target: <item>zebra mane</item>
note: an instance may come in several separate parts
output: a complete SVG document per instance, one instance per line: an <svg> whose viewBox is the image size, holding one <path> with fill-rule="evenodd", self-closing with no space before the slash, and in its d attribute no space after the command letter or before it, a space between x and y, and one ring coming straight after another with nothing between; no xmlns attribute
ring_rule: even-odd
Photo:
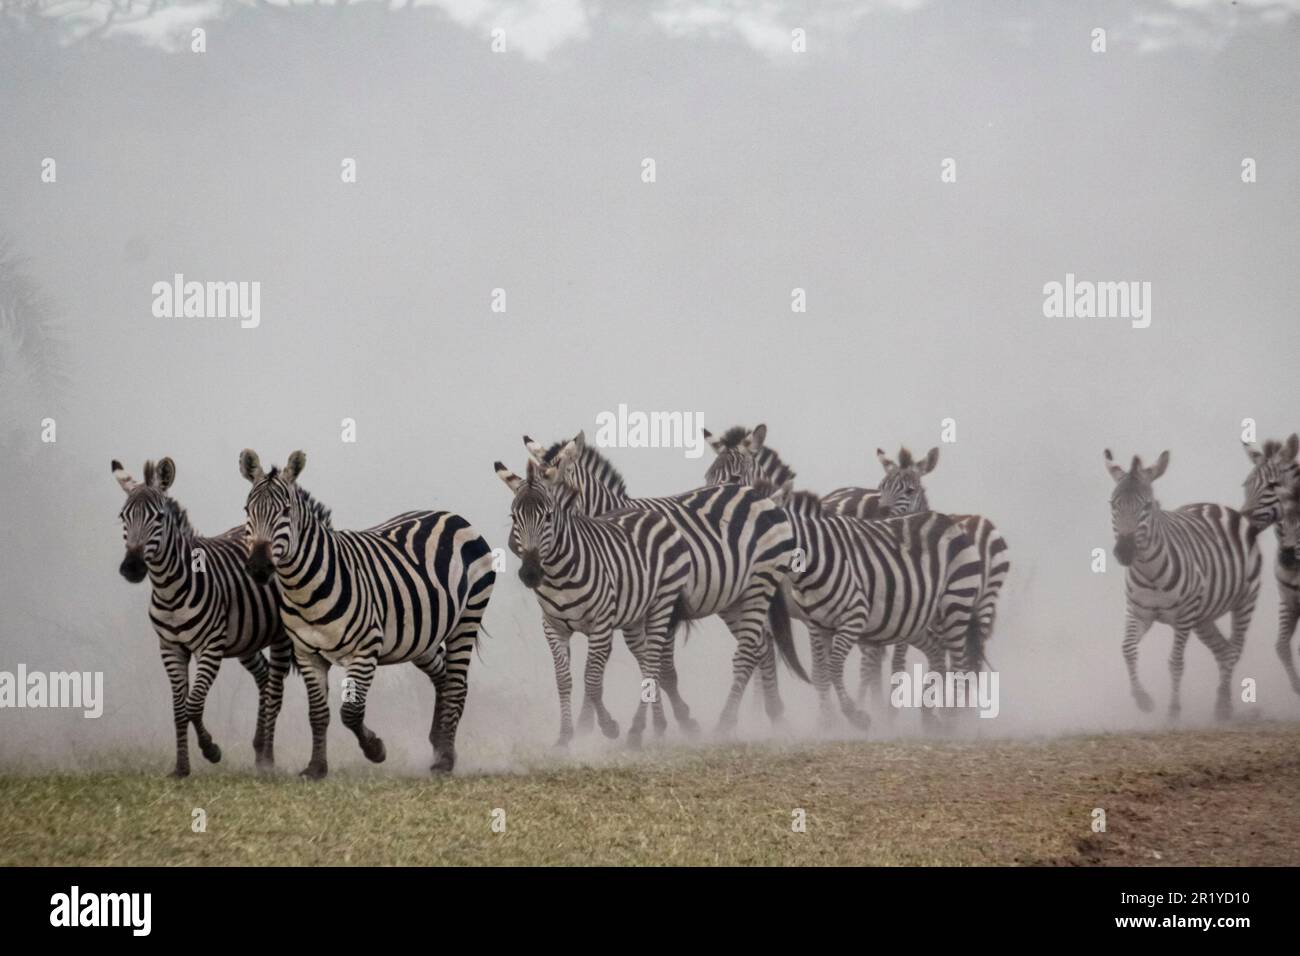
<svg viewBox="0 0 1300 956"><path fill-rule="evenodd" d="M579 469L622 497L628 495L625 482L620 472L593 447L584 443L578 458ZM548 465L554 463L560 451L568 444L568 440L561 440L549 447L543 457L543 462Z"/></svg>
<svg viewBox="0 0 1300 956"><path fill-rule="evenodd" d="M793 514L821 516L823 512L821 497L816 493L805 490L798 490L792 492L784 507L786 511Z"/></svg>
<svg viewBox="0 0 1300 956"><path fill-rule="evenodd" d="M1264 456L1270 458L1276 455L1280 452L1282 445L1280 441L1271 439L1265 441L1262 451Z"/></svg>
<svg viewBox="0 0 1300 956"><path fill-rule="evenodd" d="M315 499L310 493L300 486L294 483L293 488L297 491L300 504L304 506L324 528L332 530L332 523L331 510ZM271 470L267 477L274 477L276 469Z"/></svg>

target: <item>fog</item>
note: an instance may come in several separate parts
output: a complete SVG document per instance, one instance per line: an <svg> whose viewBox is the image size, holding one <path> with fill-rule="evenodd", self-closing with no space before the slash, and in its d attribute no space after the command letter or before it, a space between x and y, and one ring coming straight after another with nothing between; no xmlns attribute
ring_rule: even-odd
<svg viewBox="0 0 1300 956"><path fill-rule="evenodd" d="M179 6L163 25L144 19L113 29L8 11L0 20L0 233L47 309L5 315L0 385L4 486L0 501L0 669L104 671L105 712L0 710L0 767L172 765L169 691L147 615L148 588L120 578L122 493L109 472L115 457L139 478L146 457L176 460L175 496L200 532L214 534L243 520L242 447L277 465L299 447L309 456L301 484L333 509L336 527L361 528L415 507L458 510L496 547L506 545L510 497L490 466L524 467L522 437L566 438L615 409L697 412L710 430L766 422L769 440L812 491L878 481L875 447L942 448L927 490L936 509L988 515L1008 539L1012 566L988 655L1001 675L1001 715L966 732L1003 737L1165 726L1170 630L1157 625L1142 643L1141 673L1158 706L1148 717L1131 703L1120 650L1124 618L1123 569L1093 573L1093 549L1112 547L1104 450L1173 459L1157 490L1166 508L1200 500L1241 504L1243 419L1255 420L1261 440L1300 429L1295 371L1300 293L1300 72L1298 4L844 4L612 5L436 3L412 8ZM535 602L510 567L496 585L457 743L462 770L518 769L548 759L559 721L553 673ZM430 685L412 666L380 669L367 721L388 742L389 770L419 772L429 763ZM1239 719L1300 717L1274 651L1277 603L1270 532L1260 599L1236 676L1258 679L1258 703L1236 705ZM190 280L261 282L260 325L242 329L237 318L155 318L152 287L180 273ZM1045 318L1043 286L1067 277L1152 283L1150 327L1121 318ZM677 653L682 691L706 726L715 721L730 681L731 638L717 619L701 623ZM246 672L227 661L208 699L207 722L231 765L251 767L255 689ZM666 448L608 448L633 495L671 494L700 485L709 461ZM1216 666L1197 640L1188 650L1183 725L1210 723ZM302 680L291 675L277 738L280 764L298 770L309 744ZM637 668L617 640L604 698L626 728L636 701ZM783 672L787 740L817 736L815 693ZM330 760L338 768L365 763L337 716L338 670L333 672ZM919 733L917 713L877 719L873 737ZM766 717L745 701L741 738L770 738ZM574 759L598 759L622 747L599 738L575 743ZM574 637L576 709L585 639ZM190 52L191 27L206 28L206 53ZM807 53L789 50L793 27L807 29ZM507 52L492 52L490 30L504 23ZM1093 28L1107 28L1107 51L1091 51ZM807 312L791 312L794 288L806 290ZM1243 158L1256 160L1257 182L1242 182ZM42 182L44 159L57 161L56 182ZM492 311L493 289L506 290L506 312Z"/></svg>

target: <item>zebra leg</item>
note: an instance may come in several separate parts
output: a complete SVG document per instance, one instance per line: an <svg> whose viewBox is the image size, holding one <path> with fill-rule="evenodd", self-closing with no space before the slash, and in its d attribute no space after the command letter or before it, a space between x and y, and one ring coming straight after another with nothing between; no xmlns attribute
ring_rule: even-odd
<svg viewBox="0 0 1300 956"><path fill-rule="evenodd" d="M555 746L564 748L571 741L574 732L571 708L571 698L572 680L570 662L570 643L571 631L558 622L548 617L543 617L543 628L553 660L561 712L560 729Z"/></svg>
<svg viewBox="0 0 1300 956"><path fill-rule="evenodd" d="M877 677L877 697L883 689L892 689L894 675L901 672L905 674L907 653L909 645L904 641L894 645L889 671L886 675L882 688ZM891 719L896 716L897 712L896 708L890 706L884 708L885 712ZM883 658L884 649L882 645L879 652Z"/></svg>
<svg viewBox="0 0 1300 956"><path fill-rule="evenodd" d="M857 697L860 704L865 703L870 695L873 703L878 703L882 687L881 682L881 667L883 663L884 645L864 644L860 646L861 654L859 669L859 681Z"/></svg>
<svg viewBox="0 0 1300 956"><path fill-rule="evenodd" d="M456 760L455 740L467 697L468 687L468 673L480 625L481 615L462 618L445 642L444 666L433 676L436 694L435 712L430 737L434 752L434 761L430 769L435 774L452 773Z"/></svg>
<svg viewBox="0 0 1300 956"><path fill-rule="evenodd" d="M328 772L326 734L330 718L328 702L328 675L330 664L326 658L295 642L293 648L298 667L303 677L308 698L309 716L312 738L312 751L309 763L299 775L310 780L323 778Z"/></svg>
<svg viewBox="0 0 1300 956"><path fill-rule="evenodd" d="M1201 622L1197 629L1197 635L1214 656L1218 665L1220 678L1216 696L1215 714L1217 719L1224 720L1230 718L1232 710L1232 674L1236 661L1238 652L1233 644L1225 640L1214 621Z"/></svg>
<svg viewBox="0 0 1300 956"><path fill-rule="evenodd" d="M755 576L753 586L736 604L718 613L737 641L737 646L733 656L733 679L731 688L718 723L718 733L725 735L730 734L737 724L740 703L747 685L764 653L764 631L770 606L777 587L777 582L765 576Z"/></svg>
<svg viewBox="0 0 1300 956"><path fill-rule="evenodd" d="M1140 619L1133 614L1130 608L1127 614L1125 635L1122 646L1123 655L1128 674L1132 694L1139 709L1144 712L1150 712L1154 706L1154 701L1141 684L1137 671L1138 645L1152 625L1153 621Z"/></svg>
<svg viewBox="0 0 1300 956"><path fill-rule="evenodd" d="M353 656L347 660L340 712L342 724L353 732L365 757L373 763L382 763L386 757L386 748L382 740L364 722L367 696L378 664L377 650L369 650ZM376 635L375 648L379 644Z"/></svg>
<svg viewBox="0 0 1300 956"><path fill-rule="evenodd" d="M777 653L774 636L768 626L763 629L763 644L759 667L765 714L771 722L778 725L782 722L784 708L779 692L777 669Z"/></svg>
<svg viewBox="0 0 1300 956"><path fill-rule="evenodd" d="M177 778L187 777L190 772L188 749L189 722L187 712L189 650L183 646L159 640L162 661L171 685L173 717L175 730L176 760L171 776Z"/></svg>
<svg viewBox="0 0 1300 956"><path fill-rule="evenodd" d="M593 715L605 737L613 739L619 736L619 725L603 704L603 681L605 669L612 649L613 633L611 629L604 632L588 634L588 645L584 677L584 698L578 721L578 730L583 733L590 729Z"/></svg>
<svg viewBox="0 0 1300 956"><path fill-rule="evenodd" d="M1279 609L1279 626L1276 647L1276 652L1282 663L1294 691L1300 695L1300 677L1297 673L1294 657L1291 650L1290 643L1297 626L1297 621L1300 617L1300 602L1295 601L1288 594L1282 593Z"/></svg>
<svg viewBox="0 0 1300 956"><path fill-rule="evenodd" d="M640 748L647 706L645 687L648 683L657 730L660 721L664 721L660 688L661 663L675 597L662 606L649 612L643 630L638 631L638 653L635 654L643 680L643 688L639 705L628 733L628 745L634 749Z"/></svg>
<svg viewBox="0 0 1300 956"><path fill-rule="evenodd" d="M1168 714L1170 720L1178 720L1181 711L1180 694L1180 687L1184 669L1184 651L1190 632L1187 628L1176 628L1169 664L1171 679L1171 697Z"/></svg>
<svg viewBox="0 0 1300 956"><path fill-rule="evenodd" d="M269 678L269 668L264 655L259 650L250 652L239 659L240 664L248 671L255 681L258 691L258 710L256 727L253 743L253 748L258 765L261 765L261 756L265 740L265 700L266 688Z"/></svg>
<svg viewBox="0 0 1300 956"><path fill-rule="evenodd" d="M830 662L834 633L827 629L810 623L808 627L809 631L813 682L819 701L819 727L826 729L833 727L835 723L830 697Z"/></svg>
<svg viewBox="0 0 1300 956"><path fill-rule="evenodd" d="M215 763L221 760L221 750L213 740L203 723L203 715L207 694L218 671L224 655L224 649L220 639L214 639L199 653L196 665L196 675L186 702L187 717L195 729L202 754L210 762Z"/></svg>
<svg viewBox="0 0 1300 956"><path fill-rule="evenodd" d="M646 672L646 664L644 656L647 652L648 644L645 631L641 628L623 629L625 642L641 670L644 680ZM662 686L662 680L655 680L651 692L651 708L656 736L662 737L667 728L667 721L664 712L660 690ZM633 742L629 731L629 745L636 747L640 745L640 731L638 730L637 741ZM644 725L644 716L639 708L635 720L640 722L642 729Z"/></svg>
<svg viewBox="0 0 1300 956"><path fill-rule="evenodd" d="M843 632L837 632L834 636L828 662L831 682L835 690L842 712L852 725L866 731L870 725L870 718L866 713L858 709L846 689L844 682L844 662L857 639Z"/></svg>
<svg viewBox="0 0 1300 956"><path fill-rule="evenodd" d="M700 728L698 722L691 718L689 707L680 694L678 686L678 678L675 666L675 635L665 640L660 665L660 686L668 698L678 725L687 736L694 737L699 733Z"/></svg>
<svg viewBox="0 0 1300 956"><path fill-rule="evenodd" d="M267 684L263 694L264 732L261 749L256 758L256 766L265 768L274 767L274 740L276 724L283 700L284 684L285 677L290 669L293 656L293 646L286 633L282 633L269 645L270 661Z"/></svg>

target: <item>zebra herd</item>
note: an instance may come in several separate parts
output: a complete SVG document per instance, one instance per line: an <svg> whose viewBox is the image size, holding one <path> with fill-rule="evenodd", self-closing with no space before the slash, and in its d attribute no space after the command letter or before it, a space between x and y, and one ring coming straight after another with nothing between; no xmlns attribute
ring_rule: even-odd
<svg viewBox="0 0 1300 956"><path fill-rule="evenodd" d="M699 728L678 688L674 636L693 621L717 615L736 639L730 689L718 725L724 734L735 726L743 693L757 669L766 713L774 723L782 718L776 658L817 691L824 722L833 719L832 696L851 725L869 726L864 700L881 697L884 648L893 645L893 671L902 669L908 646L921 651L934 673L982 669L1009 563L1006 541L987 517L932 512L922 482L938 462L938 448L919 459L903 448L895 460L876 450L884 475L877 488L843 487L822 496L794 487L796 474L767 443L765 425L704 434L715 454L700 488L667 497L633 498L613 465L580 434L546 447L525 436L528 461L522 477L498 461L494 471L512 495L509 547L519 560L519 578L538 600L560 700L560 745L572 739L570 637L577 631L588 639L578 731L595 725L614 738L620 726L603 702L603 678L616 630L621 631L644 679L627 742L639 746L649 717L657 734L666 731L665 696L682 731L693 736ZM216 763L222 753L203 724L205 698L223 659L233 657L253 676L259 691L254 750L258 767L273 765L274 733L287 671L296 664L307 690L313 750L304 777L327 774L328 675L334 664L345 670L340 718L373 763L385 760L385 743L365 723L366 700L377 666L412 662L434 686L433 772L451 772L471 657L496 578L493 550L462 516L446 511L409 511L365 531L336 530L328 510L299 485L306 455L295 451L282 468L264 469L256 452L244 450L238 468L250 485L244 524L213 538L196 535L182 507L168 493L177 473L171 458L146 463L139 482L113 460L112 472L128 498L120 514L126 550L119 572L129 581L151 580L150 614L172 691L177 777L189 774L188 731L192 724L205 759ZM1123 648L1133 696L1144 711L1153 706L1136 673L1137 643L1156 621L1174 627L1171 713L1178 713L1184 646L1192 632L1213 652L1220 669L1217 713L1231 711L1230 682L1258 595L1261 560L1255 537L1271 524L1278 537L1277 575L1282 601L1277 649L1293 686L1300 693L1290 642L1300 613L1300 437L1247 448L1253 466L1241 512L1214 504L1162 510L1151 489L1168 465L1167 451L1149 468L1136 456L1127 470L1105 455L1115 486L1111 501L1116 557L1127 569L1127 625ZM799 662L790 619L806 625L811 649L811 679ZM844 664L855 646L862 654L856 699L845 689ZM1231 614L1232 637L1224 639L1214 621Z"/></svg>

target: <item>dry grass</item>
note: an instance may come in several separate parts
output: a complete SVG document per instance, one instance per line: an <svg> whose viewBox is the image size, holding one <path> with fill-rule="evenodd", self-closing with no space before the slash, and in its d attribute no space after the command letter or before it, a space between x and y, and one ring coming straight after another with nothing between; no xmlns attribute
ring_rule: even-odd
<svg viewBox="0 0 1300 956"><path fill-rule="evenodd" d="M908 865L943 864L1300 864L1300 725L1261 724L1224 730L1061 738L1037 742L849 743L786 747L741 746L663 750L594 767L570 766L528 774L412 779L383 771L339 773L312 785L286 774L264 777L201 766L187 781L172 781L152 772L4 776L0 780L0 864L106 865L520 864L529 865L637 864ZM1095 835L1089 828L1095 806L1107 810L1107 833ZM195 806L207 811L207 832L190 830ZM807 811L807 833L791 831L793 809ZM491 831L493 808L506 810L506 832Z"/></svg>

